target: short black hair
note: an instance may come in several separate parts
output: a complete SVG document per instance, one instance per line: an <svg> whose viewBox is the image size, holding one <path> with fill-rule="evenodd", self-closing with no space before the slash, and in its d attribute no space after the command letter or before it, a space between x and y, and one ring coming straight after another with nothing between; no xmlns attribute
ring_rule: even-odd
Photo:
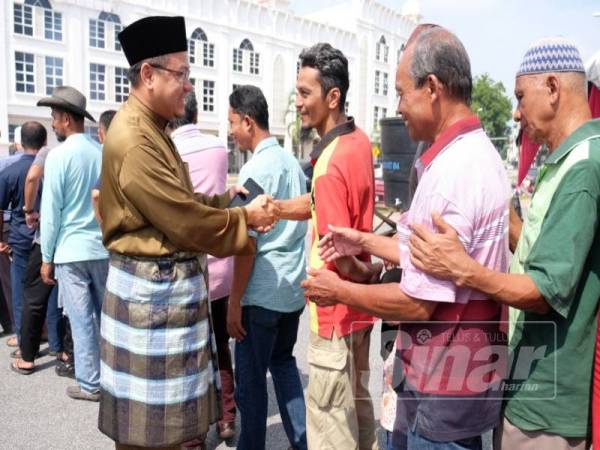
<svg viewBox="0 0 600 450"><path fill-rule="evenodd" d="M329 43L318 43L311 47L303 50L299 56L301 67L309 67L318 70L320 83L323 93L323 99L330 90L336 87L340 90L340 101L338 106L340 111L344 111L346 98L349 87L349 81L348 60L340 50L333 48Z"/></svg>
<svg viewBox="0 0 600 450"><path fill-rule="evenodd" d="M99 124L103 126L106 132L107 131L108 131L110 125L117 111L113 110L107 110L102 113L101 114L99 118Z"/></svg>
<svg viewBox="0 0 600 450"><path fill-rule="evenodd" d="M250 85L244 85L236 88L229 96L229 105L235 112L241 116L250 116L262 130L269 131L269 119L268 106L265 98L260 88Z"/></svg>
<svg viewBox="0 0 600 450"><path fill-rule="evenodd" d="M186 125L193 124L194 120L197 116L198 112L198 106L196 96L194 91L192 90L185 96L184 103L184 114L182 117L178 117L170 121L169 125L172 130L175 130L180 127Z"/></svg>
<svg viewBox="0 0 600 450"><path fill-rule="evenodd" d="M22 125L21 132L21 141L23 148L33 150L38 150L42 148L46 143L47 139L47 132L44 126L40 123L36 121L28 121Z"/></svg>

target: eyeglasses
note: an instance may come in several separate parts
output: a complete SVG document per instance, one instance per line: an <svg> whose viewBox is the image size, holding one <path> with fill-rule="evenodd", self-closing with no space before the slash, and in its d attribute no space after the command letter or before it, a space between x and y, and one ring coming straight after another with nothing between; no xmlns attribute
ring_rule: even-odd
<svg viewBox="0 0 600 450"><path fill-rule="evenodd" d="M184 70L176 70L168 68L158 64L148 64L152 67L166 71L170 73L174 74L178 82L183 83L186 81L189 81L190 72L189 68Z"/></svg>

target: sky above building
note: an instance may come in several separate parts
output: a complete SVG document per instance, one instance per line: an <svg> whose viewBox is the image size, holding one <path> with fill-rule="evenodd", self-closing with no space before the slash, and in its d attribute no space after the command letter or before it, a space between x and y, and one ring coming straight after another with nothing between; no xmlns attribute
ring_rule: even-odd
<svg viewBox="0 0 600 450"><path fill-rule="evenodd" d="M437 23L453 31L462 41L470 55L473 75L487 73L494 79L503 83L508 95L513 99L514 77L523 56L529 45L536 40L543 37L561 35L573 41L580 51L585 62L600 52L600 0L418 0L422 22ZM318 8L326 7L345 2L337 0L292 0L291 8L299 14L306 14ZM400 11L407 0L379 0L380 3Z"/></svg>

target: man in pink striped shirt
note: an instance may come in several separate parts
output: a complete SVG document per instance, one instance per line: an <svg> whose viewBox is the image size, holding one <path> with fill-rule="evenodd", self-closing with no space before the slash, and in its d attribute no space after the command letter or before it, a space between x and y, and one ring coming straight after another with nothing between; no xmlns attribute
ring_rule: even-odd
<svg viewBox="0 0 600 450"><path fill-rule="evenodd" d="M427 275L412 264L408 247L409 223L423 224L432 230L431 214L436 211L457 230L468 253L485 266L500 271L506 271L508 263L508 209L510 190L501 159L470 108L472 82L469 59L461 42L451 33L440 27L424 31L404 52L397 70L396 87L400 100L398 107L412 139L431 142L432 146L420 157L417 166L419 183L409 211L403 216L398 228L398 240L349 229L334 228L321 242L321 257L328 260L363 251L400 265L403 270L401 284L360 285L341 280L332 271L309 271L310 278L303 283L311 300L323 305L340 302L389 320L401 321L396 343L395 382L398 399L392 447L416 449L482 449L481 435L499 424L502 395L500 391L505 359L506 339L499 329L500 307L488 296Z"/></svg>
<svg viewBox="0 0 600 450"><path fill-rule="evenodd" d="M193 90L185 98L185 115L169 123L172 130L171 136L183 161L187 164L194 191L210 195L223 194L227 189L228 157L226 148L217 137L201 133L197 124L198 106ZM236 410L234 396L234 379L229 344L229 335L226 327L227 309L232 280L233 258L216 258L208 254L209 298L211 302L211 313L217 347L218 362L221 381L223 417L218 423L218 434L223 439L233 438Z"/></svg>

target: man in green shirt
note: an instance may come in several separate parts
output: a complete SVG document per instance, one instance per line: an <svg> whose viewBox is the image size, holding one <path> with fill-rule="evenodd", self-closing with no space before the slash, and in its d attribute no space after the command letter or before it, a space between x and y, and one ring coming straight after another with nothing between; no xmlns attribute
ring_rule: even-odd
<svg viewBox="0 0 600 450"><path fill-rule="evenodd" d="M578 50L564 38L548 38L537 42L529 49L517 74L515 92L518 103L514 118L533 141L548 146L550 154L540 171L532 201L508 274L493 272L480 265L466 254L454 231L435 213L433 219L439 230L437 235L415 224L410 247L414 265L433 275L454 280L455 284L483 291L511 308L509 338L512 359L511 370L505 386L506 402L502 431L499 435L502 449L529 448L576 449L590 447L590 403L597 306L600 295L600 120L592 120L587 98L584 69Z"/></svg>

